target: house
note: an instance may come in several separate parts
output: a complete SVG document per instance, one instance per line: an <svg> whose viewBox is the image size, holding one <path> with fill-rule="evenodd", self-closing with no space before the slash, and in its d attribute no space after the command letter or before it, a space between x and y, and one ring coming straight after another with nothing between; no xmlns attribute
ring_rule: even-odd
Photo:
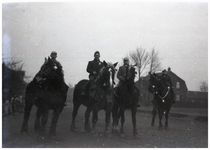
<svg viewBox="0 0 210 150"><path fill-rule="evenodd" d="M207 104L208 102L208 92L204 92L194 91L188 91L187 93L187 97L188 101L192 102L193 103L203 103Z"/></svg>
<svg viewBox="0 0 210 150"><path fill-rule="evenodd" d="M173 72L172 73L170 66L168 69L168 76L170 76L173 85L173 89L175 96L175 98L176 102L181 101L179 102L187 101L187 93L188 89L186 84L185 81L178 76ZM148 92L149 84L149 75L142 77L136 82L136 86L140 91L140 99L141 103L147 103L149 104L153 98L153 96L152 94ZM155 73L160 76L163 73Z"/></svg>
<svg viewBox="0 0 210 150"><path fill-rule="evenodd" d="M5 100L10 100L12 95L22 95L24 92L26 86L26 82L24 81L25 71L16 71L9 68L3 63L2 66L2 96L3 102L4 104Z"/></svg>

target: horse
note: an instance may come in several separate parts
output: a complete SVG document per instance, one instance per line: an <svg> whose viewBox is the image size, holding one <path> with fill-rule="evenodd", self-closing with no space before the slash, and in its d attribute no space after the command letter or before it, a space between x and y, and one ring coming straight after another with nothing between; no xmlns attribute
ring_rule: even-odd
<svg viewBox="0 0 210 150"><path fill-rule="evenodd" d="M171 91L170 87L166 86L163 82L160 76L159 76L154 73L153 74L149 73L150 77L149 84L149 92L154 94L153 112L153 116L151 125L154 126L154 123L157 110L158 110L159 118L159 125L158 129L163 129L162 118L165 113L165 129L168 129L168 120L170 109L173 103Z"/></svg>
<svg viewBox="0 0 210 150"><path fill-rule="evenodd" d="M98 133L96 128L96 124L98 120L98 113L100 110L104 110L106 115L106 119L105 120L106 124L105 131L105 135L109 137L111 136L109 129L110 117L112 110L113 105L112 100L113 86L114 82L115 68L117 65L117 63L114 64L103 61L103 66L95 80L91 83L89 90L89 94L87 95L83 95L81 94L83 90L84 86L87 82L89 80L83 80L79 81L75 87L73 95L73 103L72 122L70 128L71 131L75 132L77 131L75 123L76 116L78 112L78 110L81 104L82 104L87 107L85 114L85 123L84 127L86 132L91 132L92 137L93 136L98 136ZM92 110L93 115L92 122L92 129L90 128L89 123L89 117ZM112 74L112 84L110 81L110 77Z"/></svg>
<svg viewBox="0 0 210 150"><path fill-rule="evenodd" d="M35 123L34 128L37 133L38 131L38 138L44 138L45 134L45 129L48 118L48 113L51 108L54 112L53 115L50 129L49 134L49 136L56 136L56 126L59 116L63 109L65 101L66 101L67 95L68 86L65 84L63 74L62 68L54 68L56 67L53 61L48 56L48 61L45 57L45 62L42 66L40 70L40 72L44 78L44 82L40 85L35 78L27 85L25 92L25 99L24 118L23 123L21 128L21 132L27 132L28 130L28 120L30 116L30 112L34 103L37 108ZM41 121L40 120L40 116L41 118L42 116Z"/></svg>
<svg viewBox="0 0 210 150"><path fill-rule="evenodd" d="M131 110L133 129L133 134L134 138L139 138L137 131L136 124L136 118L137 106L139 95L139 91L136 89L134 80L137 73L135 70L135 66L137 65L134 65L129 69L130 73L130 77L129 75L121 86L115 88L115 93L114 100L115 98L114 103L112 115L113 119L113 123L112 128L113 126L113 132L119 132L118 128L118 124L120 117L121 119L120 137L125 137L123 128L125 120L125 118L124 113L126 109L130 109Z"/></svg>

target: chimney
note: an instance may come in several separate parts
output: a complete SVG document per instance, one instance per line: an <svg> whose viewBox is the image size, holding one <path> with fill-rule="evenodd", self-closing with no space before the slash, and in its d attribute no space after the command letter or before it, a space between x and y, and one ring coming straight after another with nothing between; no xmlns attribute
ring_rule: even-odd
<svg viewBox="0 0 210 150"><path fill-rule="evenodd" d="M172 71L171 70L170 66L169 68L168 66L168 72Z"/></svg>

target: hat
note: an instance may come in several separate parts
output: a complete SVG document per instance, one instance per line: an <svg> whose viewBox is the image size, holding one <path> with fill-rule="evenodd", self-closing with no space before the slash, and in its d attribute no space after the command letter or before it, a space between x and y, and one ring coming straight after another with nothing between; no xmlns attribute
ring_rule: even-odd
<svg viewBox="0 0 210 150"><path fill-rule="evenodd" d="M162 72L164 72L162 73L166 72L166 70L165 68Z"/></svg>
<svg viewBox="0 0 210 150"><path fill-rule="evenodd" d="M126 58L123 58L123 61L129 61L128 57L124 57Z"/></svg>
<svg viewBox="0 0 210 150"><path fill-rule="evenodd" d="M97 50L94 54L94 56L99 55L100 56L99 50L98 52Z"/></svg>
<svg viewBox="0 0 210 150"><path fill-rule="evenodd" d="M56 51L52 51L51 54L52 55L53 54L57 54L57 52Z"/></svg>

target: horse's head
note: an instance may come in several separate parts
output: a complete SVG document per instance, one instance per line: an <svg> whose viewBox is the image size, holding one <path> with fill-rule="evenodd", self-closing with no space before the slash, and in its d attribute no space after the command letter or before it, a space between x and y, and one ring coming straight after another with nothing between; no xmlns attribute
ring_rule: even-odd
<svg viewBox="0 0 210 150"><path fill-rule="evenodd" d="M135 82L134 81L137 73L135 69L135 66L137 65L131 65L129 71L128 75L124 83L124 86L126 90L133 91L134 90Z"/></svg>
<svg viewBox="0 0 210 150"><path fill-rule="evenodd" d="M50 57L49 56L47 60L45 57L45 61L41 68L40 73L41 71L42 76L48 78L48 79L52 79L56 78L60 76L62 76L63 72L62 73L62 68L57 68L56 65Z"/></svg>
<svg viewBox="0 0 210 150"><path fill-rule="evenodd" d="M154 93L158 91L160 88L159 89L160 85L160 77L154 73L152 74L149 72L150 79L149 80L150 84L149 82L149 91L150 93Z"/></svg>
<svg viewBox="0 0 210 150"><path fill-rule="evenodd" d="M114 82L114 78L116 71L115 67L117 66L117 63L113 64L109 62L108 63L104 61L103 62L103 66L100 71L99 74L98 79L98 83L99 81L101 85L102 84L103 87L110 87L110 77L112 77L112 81L114 85L115 84Z"/></svg>
<svg viewBox="0 0 210 150"><path fill-rule="evenodd" d="M129 77L130 81L134 82L134 80L136 76L137 72L135 70L135 66L137 66L137 64L133 65L131 65L129 72Z"/></svg>

